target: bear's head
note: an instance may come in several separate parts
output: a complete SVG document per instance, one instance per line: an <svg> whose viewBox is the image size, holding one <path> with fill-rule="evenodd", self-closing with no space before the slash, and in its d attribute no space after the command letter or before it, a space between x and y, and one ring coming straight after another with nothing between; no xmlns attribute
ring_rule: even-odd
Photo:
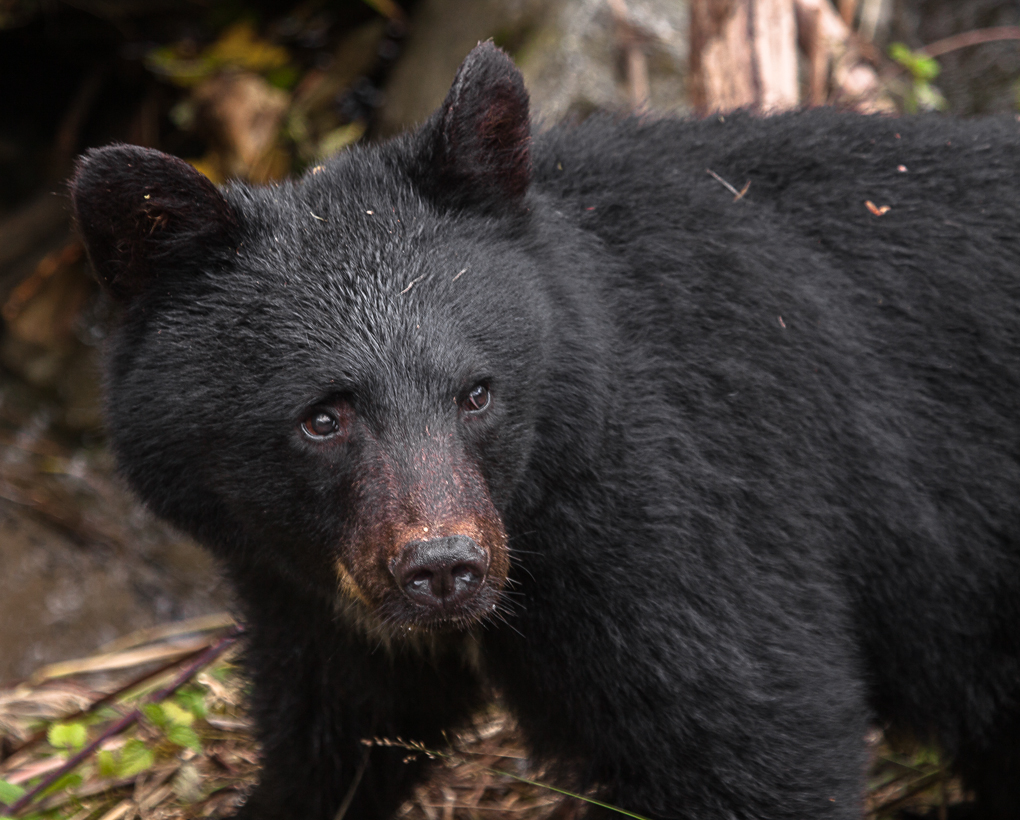
<svg viewBox="0 0 1020 820"><path fill-rule="evenodd" d="M110 343L107 368L108 424L113 446L128 480L152 508L214 550L240 585L254 578L282 578L304 593L324 597L383 631L461 629L499 612L510 565L504 519L530 458L549 313L536 282L541 272L530 247L528 99L520 74L506 55L488 43L469 54L440 110L418 131L381 146L347 151L295 181L265 188L233 183L220 191L187 163L156 151L121 144L91 151L81 160L71 188L75 215L98 278L123 308L123 318Z"/></svg>

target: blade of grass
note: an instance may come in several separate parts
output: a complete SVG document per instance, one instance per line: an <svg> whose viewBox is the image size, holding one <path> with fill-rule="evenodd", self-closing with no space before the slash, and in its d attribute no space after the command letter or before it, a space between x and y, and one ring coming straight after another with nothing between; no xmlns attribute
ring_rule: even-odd
<svg viewBox="0 0 1020 820"><path fill-rule="evenodd" d="M515 780L576 799L623 815L638 820L651 820L642 815L614 806L610 804L563 789L508 772L502 770L486 767L486 771L494 774L507 776Z"/></svg>
<svg viewBox="0 0 1020 820"><path fill-rule="evenodd" d="M209 632L235 625L234 619L227 611L141 629L118 638L100 647L99 653L114 653L160 640L193 633Z"/></svg>
<svg viewBox="0 0 1020 820"><path fill-rule="evenodd" d="M650 818L577 793L487 766L483 766L482 770L492 774L505 776L523 783L570 797L614 812L638 820L650 820ZM431 758L452 761L458 760L458 754L476 756L471 752L464 752L453 754L444 753L429 749L419 742L408 742L401 739L373 738L360 741L366 745L372 745L396 747L423 754Z"/></svg>

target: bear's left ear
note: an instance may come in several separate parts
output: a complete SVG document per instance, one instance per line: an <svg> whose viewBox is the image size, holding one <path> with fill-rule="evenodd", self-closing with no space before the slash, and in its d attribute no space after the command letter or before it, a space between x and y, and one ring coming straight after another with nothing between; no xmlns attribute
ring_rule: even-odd
<svg viewBox="0 0 1020 820"><path fill-rule="evenodd" d="M529 98L520 72L509 57L488 40L476 46L463 61L444 103L419 132L418 167L412 171L427 194L442 202L457 206L471 206L497 210L520 207L531 180Z"/></svg>
<svg viewBox="0 0 1020 820"><path fill-rule="evenodd" d="M155 150L127 145L113 145L88 151L78 162L76 173L70 184L74 214L90 259L102 285L116 300L127 303L165 277L182 276L208 266L234 249L238 225L233 209L210 180L184 161Z"/></svg>

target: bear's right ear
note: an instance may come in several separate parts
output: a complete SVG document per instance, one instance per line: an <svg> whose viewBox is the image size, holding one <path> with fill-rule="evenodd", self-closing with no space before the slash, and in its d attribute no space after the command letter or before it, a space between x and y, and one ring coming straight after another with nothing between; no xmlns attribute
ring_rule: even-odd
<svg viewBox="0 0 1020 820"><path fill-rule="evenodd" d="M155 150L126 145L114 145L88 151L80 160L70 185L74 214L87 251L102 285L117 300L126 303L149 288L162 273L200 268L234 249L238 225L232 208L211 181L186 162Z"/></svg>
<svg viewBox="0 0 1020 820"><path fill-rule="evenodd" d="M488 40L479 44L464 59L442 106L419 131L417 154L411 173L426 194L440 203L493 210L520 209L531 180L529 98L520 72L508 55Z"/></svg>

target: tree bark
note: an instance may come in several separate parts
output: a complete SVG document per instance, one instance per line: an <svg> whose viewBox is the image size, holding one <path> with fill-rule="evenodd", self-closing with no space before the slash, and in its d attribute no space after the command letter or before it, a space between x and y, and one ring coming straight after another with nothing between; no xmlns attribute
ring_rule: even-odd
<svg viewBox="0 0 1020 820"><path fill-rule="evenodd" d="M797 36L793 0L691 0L691 97L698 113L723 112L746 107L765 113L796 107L799 101L796 46Z"/></svg>

